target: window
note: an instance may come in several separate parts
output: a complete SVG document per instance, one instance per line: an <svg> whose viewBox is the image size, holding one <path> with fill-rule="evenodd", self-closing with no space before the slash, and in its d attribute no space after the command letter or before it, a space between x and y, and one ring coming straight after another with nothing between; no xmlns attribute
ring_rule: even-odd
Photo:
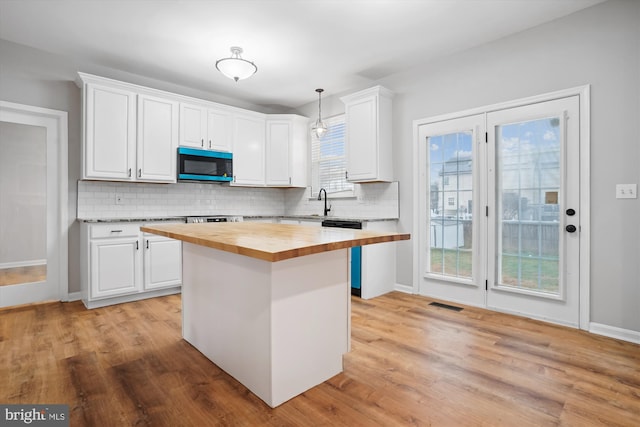
<svg viewBox="0 0 640 427"><path fill-rule="evenodd" d="M311 189L311 196L315 197L321 188L325 188L328 194L334 197L353 197L353 184L346 181L346 161L345 138L345 115L340 115L324 120L328 126L328 132L322 139L318 139L312 132L311 143L311 162L312 166Z"/></svg>

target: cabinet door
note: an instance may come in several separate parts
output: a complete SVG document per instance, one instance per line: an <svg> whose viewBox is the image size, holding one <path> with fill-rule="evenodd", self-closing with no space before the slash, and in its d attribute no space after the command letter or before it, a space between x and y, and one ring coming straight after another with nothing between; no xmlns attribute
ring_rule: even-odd
<svg viewBox="0 0 640 427"><path fill-rule="evenodd" d="M205 149L205 139L207 135L207 109L201 106L181 103L180 106L180 132L179 145L188 147Z"/></svg>
<svg viewBox="0 0 640 427"><path fill-rule="evenodd" d="M232 122L232 117L230 113L221 110L209 109L207 112L207 141L206 148L212 150L228 152L231 152Z"/></svg>
<svg viewBox="0 0 640 427"><path fill-rule="evenodd" d="M137 180L176 183L176 162L178 139L178 106L176 102L144 95L138 95L138 112L137 167L136 176Z"/></svg>
<svg viewBox="0 0 640 427"><path fill-rule="evenodd" d="M144 243L145 247L144 278L144 289L149 290L179 285L182 283L182 243L178 240L170 239L159 236L145 236Z"/></svg>
<svg viewBox="0 0 640 427"><path fill-rule="evenodd" d="M266 156L266 184L276 186L289 186L291 182L289 149L291 140L291 123L287 121L267 121L266 129L267 133Z"/></svg>
<svg viewBox="0 0 640 427"><path fill-rule="evenodd" d="M262 186L265 184L265 163L264 159L265 149L265 120L260 118L236 116L234 120L233 168L234 172L234 178L233 185L239 185Z"/></svg>
<svg viewBox="0 0 640 427"><path fill-rule="evenodd" d="M88 179L133 180L135 163L136 131L136 93L130 91L92 84L87 84L86 91L84 124L85 128L84 178Z"/></svg>
<svg viewBox="0 0 640 427"><path fill-rule="evenodd" d="M377 122L377 101L375 97L371 97L346 105L346 132L347 164L348 180L353 181L368 180L377 178L378 147Z"/></svg>
<svg viewBox="0 0 640 427"><path fill-rule="evenodd" d="M137 238L113 238L115 239L92 240L90 250L91 263L90 286L91 298L98 298L111 297L140 292L140 262L139 242Z"/></svg>

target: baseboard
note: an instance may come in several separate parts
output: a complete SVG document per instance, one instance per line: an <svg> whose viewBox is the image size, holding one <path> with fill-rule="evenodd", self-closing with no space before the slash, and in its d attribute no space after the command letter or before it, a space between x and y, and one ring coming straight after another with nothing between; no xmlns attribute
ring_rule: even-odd
<svg viewBox="0 0 640 427"><path fill-rule="evenodd" d="M69 302L81 300L82 297L81 292L73 292L68 294L67 302Z"/></svg>
<svg viewBox="0 0 640 427"><path fill-rule="evenodd" d="M41 259L39 260L35 260L23 261L3 263L0 264L0 269L7 269L12 268L27 267L44 265L48 264L46 259Z"/></svg>
<svg viewBox="0 0 640 427"><path fill-rule="evenodd" d="M414 294L413 286L404 285L398 284L396 282L394 289L394 290L405 293L410 294Z"/></svg>
<svg viewBox="0 0 640 427"><path fill-rule="evenodd" d="M640 332L611 326L597 323L591 322L589 326L589 332L596 334L601 335L634 343L640 344Z"/></svg>

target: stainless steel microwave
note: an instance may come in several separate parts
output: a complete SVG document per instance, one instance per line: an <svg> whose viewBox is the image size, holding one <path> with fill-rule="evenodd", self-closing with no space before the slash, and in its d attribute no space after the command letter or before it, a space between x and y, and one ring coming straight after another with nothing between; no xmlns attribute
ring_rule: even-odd
<svg viewBox="0 0 640 427"><path fill-rule="evenodd" d="M233 169L232 165L233 159L232 153L197 149L185 147L178 147L178 163L177 167L178 175L177 177L178 181L193 181L230 182L233 178Z"/></svg>

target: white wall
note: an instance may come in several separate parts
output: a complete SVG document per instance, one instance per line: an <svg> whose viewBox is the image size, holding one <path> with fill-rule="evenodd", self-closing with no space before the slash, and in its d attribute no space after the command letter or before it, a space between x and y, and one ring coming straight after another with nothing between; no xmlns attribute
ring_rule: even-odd
<svg viewBox="0 0 640 427"><path fill-rule="evenodd" d="M583 85L591 84L591 314L591 322L640 332L640 200L616 200L614 191L616 183L640 183L640 134L637 129L640 118L640 2L629 0L612 0L521 33L373 82L369 86L380 84L394 91L394 154L395 177L400 183L400 228L406 232L412 232L413 210L413 127L414 120ZM413 260L411 241L397 244L397 283L412 286ZM345 94L336 94L323 100L323 114L329 116L345 111L338 98ZM317 104L311 103L298 109L299 113L314 117L317 113ZM429 30L425 28L424 38L429 38Z"/></svg>

